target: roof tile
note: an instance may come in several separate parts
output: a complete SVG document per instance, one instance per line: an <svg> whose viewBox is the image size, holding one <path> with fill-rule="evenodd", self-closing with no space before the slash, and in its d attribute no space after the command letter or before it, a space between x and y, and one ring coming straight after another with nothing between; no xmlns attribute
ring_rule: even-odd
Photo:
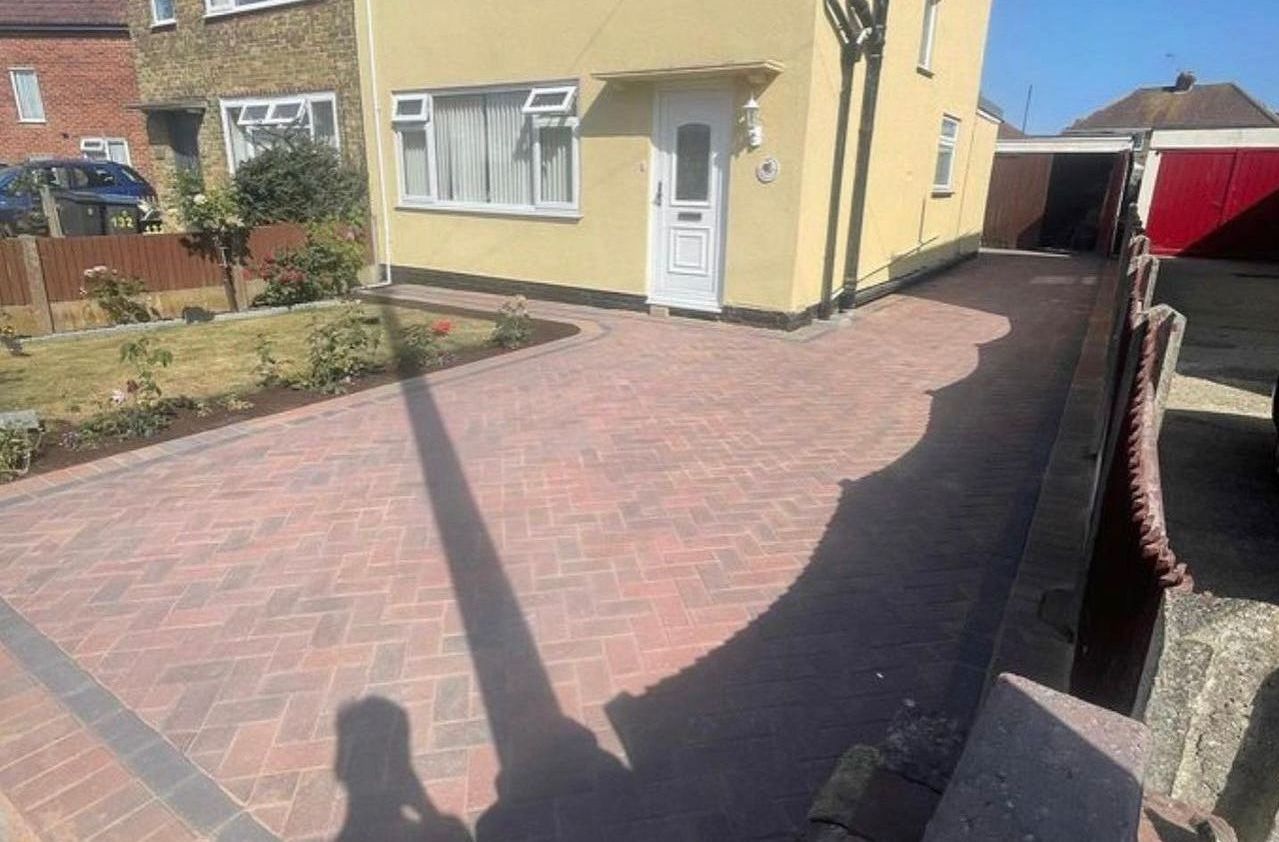
<svg viewBox="0 0 1279 842"><path fill-rule="evenodd" d="M126 0L0 0L0 26L29 26L126 25Z"/></svg>
<svg viewBox="0 0 1279 842"><path fill-rule="evenodd" d="M1213 84L1198 84L1186 91L1179 92L1167 87L1140 88L1127 96L1074 123L1068 130L1072 132L1106 129L1202 129L1270 127L1279 125L1279 117L1232 82Z"/></svg>

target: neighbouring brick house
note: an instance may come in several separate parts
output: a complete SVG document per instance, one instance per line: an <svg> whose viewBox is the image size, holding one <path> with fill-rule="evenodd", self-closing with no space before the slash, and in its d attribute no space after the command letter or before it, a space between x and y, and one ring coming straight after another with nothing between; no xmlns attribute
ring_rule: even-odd
<svg viewBox="0 0 1279 842"><path fill-rule="evenodd" d="M143 117L129 106L139 98L124 0L0 0L0 71L5 74L0 94L0 161L13 162L36 156L111 158L134 166L150 177L151 159Z"/></svg>
<svg viewBox="0 0 1279 842"><path fill-rule="evenodd" d="M348 160L363 164L364 149L354 13L350 0L129 0L129 23L135 40L141 111L146 115L151 150L156 161L156 186L162 197L169 193L175 171L182 169L201 172L208 181L223 178L282 132L303 132L334 143Z"/></svg>

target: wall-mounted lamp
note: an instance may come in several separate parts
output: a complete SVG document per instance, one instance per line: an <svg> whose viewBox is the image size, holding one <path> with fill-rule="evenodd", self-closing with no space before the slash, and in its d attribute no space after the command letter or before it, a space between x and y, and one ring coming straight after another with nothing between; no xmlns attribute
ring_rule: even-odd
<svg viewBox="0 0 1279 842"><path fill-rule="evenodd" d="M761 106L753 94L743 108L744 121L747 129L748 146L752 150L760 148L764 141L764 132L760 116Z"/></svg>

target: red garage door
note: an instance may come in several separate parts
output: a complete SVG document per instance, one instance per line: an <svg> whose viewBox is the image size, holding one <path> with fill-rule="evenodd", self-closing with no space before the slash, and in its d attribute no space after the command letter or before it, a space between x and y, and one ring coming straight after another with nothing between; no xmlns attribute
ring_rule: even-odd
<svg viewBox="0 0 1279 842"><path fill-rule="evenodd" d="M1242 259L1279 259L1279 149L1226 149L1222 150L1180 150L1163 152L1148 227L1154 251L1159 254Z"/></svg>

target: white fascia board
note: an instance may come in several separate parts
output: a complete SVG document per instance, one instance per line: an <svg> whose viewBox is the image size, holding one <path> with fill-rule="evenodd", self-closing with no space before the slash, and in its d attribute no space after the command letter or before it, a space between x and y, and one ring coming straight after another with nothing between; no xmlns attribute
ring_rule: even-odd
<svg viewBox="0 0 1279 842"><path fill-rule="evenodd" d="M1279 128L1251 128L1247 129L1177 130L1160 130L1153 133L1151 141L1151 149L1235 148L1262 148L1279 147Z"/></svg>
<svg viewBox="0 0 1279 842"><path fill-rule="evenodd" d="M1129 137L1096 136L1092 137L1074 136L1057 136L1055 137L1034 137L998 140L996 148L996 152L1007 153L1118 153L1133 150L1133 140Z"/></svg>

